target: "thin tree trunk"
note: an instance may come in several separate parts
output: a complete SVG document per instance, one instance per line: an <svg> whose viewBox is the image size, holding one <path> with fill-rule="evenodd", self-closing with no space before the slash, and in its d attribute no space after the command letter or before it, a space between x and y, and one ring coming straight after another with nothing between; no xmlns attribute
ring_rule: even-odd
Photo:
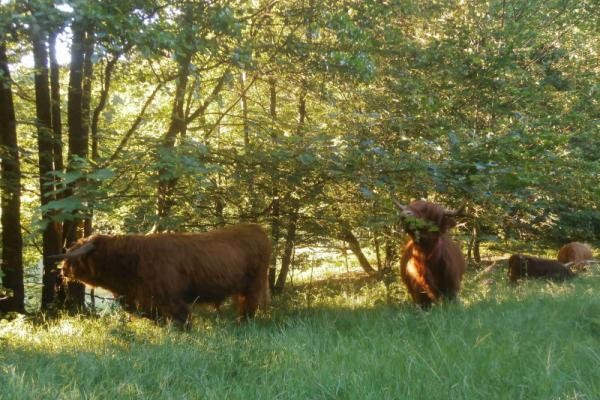
<svg viewBox="0 0 600 400"><path fill-rule="evenodd" d="M373 234L373 240L375 248L376 257L377 263L377 269L380 273L383 270L381 254L380 253L380 245L379 238L376 231Z"/></svg>
<svg viewBox="0 0 600 400"><path fill-rule="evenodd" d="M480 241L478 237L474 240L473 254L475 262L479 264L481 263L480 246Z"/></svg>
<svg viewBox="0 0 600 400"><path fill-rule="evenodd" d="M272 248L272 253L269 274L269 280L270 288L274 289L276 280L277 260L279 252L280 228L280 208L279 187L277 173L275 168L272 168L271 181L271 196L272 200L271 207L271 226ZM271 77L269 80L270 102L270 115L272 122L272 128L271 139L273 150L277 147L277 137L275 130L277 119L277 104L276 83L275 79Z"/></svg>
<svg viewBox="0 0 600 400"><path fill-rule="evenodd" d="M384 245L385 251L384 271L391 271L393 262L397 257L398 252L397 247L397 243L387 237Z"/></svg>
<svg viewBox="0 0 600 400"><path fill-rule="evenodd" d="M0 42L0 145L1 169L0 186L2 190L0 203L1 211L2 241L2 251L1 270L4 275L2 279L2 286L11 292L5 299L0 300L0 312L16 311L21 313L25 311L24 304L23 259L22 260L23 244L21 229L20 208L21 186L21 176L16 127L16 120L12 94L11 79L6 52L5 42Z"/></svg>
<svg viewBox="0 0 600 400"><path fill-rule="evenodd" d="M221 173L217 172L215 183L215 207L216 227L225 227L225 219L224 215L225 203L223 199L224 194L223 194ZM216 134L216 144L217 152L221 152L221 126L219 122L215 128ZM222 105L220 101L218 103L218 121L221 121L221 109Z"/></svg>
<svg viewBox="0 0 600 400"><path fill-rule="evenodd" d="M471 236L468 244L467 253L467 259L469 264L474 261L479 264L481 262L480 249L479 228L475 222L471 231Z"/></svg>
<svg viewBox="0 0 600 400"><path fill-rule="evenodd" d="M91 155L93 160L99 160L99 134L98 129L100 114L105 109L112 80L112 74L117 63L119 57L122 53L118 52L106 63L104 70L102 85L102 89L99 95L98 103L93 112L92 115L90 130L91 144Z"/></svg>
<svg viewBox="0 0 600 400"><path fill-rule="evenodd" d="M360 265L364 271L371 275L377 273L368 260L364 254L361 248L359 241L349 228L342 226L341 231L341 238L347 243L349 248L353 253L356 257Z"/></svg>
<svg viewBox="0 0 600 400"><path fill-rule="evenodd" d="M54 180L51 175L54 170L54 145L51 115L51 102L49 86L48 65L48 56L46 48L46 35L34 21L31 27L31 36L35 66L34 80L36 104L36 118L38 149L39 155L38 160L40 192L40 200L42 207L53 199L51 192L54 185ZM42 253L44 266L41 308L46 311L55 303L61 280L55 261L48 259L48 256L61 253L60 232L49 211L43 211L42 220L46 222L42 235Z"/></svg>
<svg viewBox="0 0 600 400"><path fill-rule="evenodd" d="M383 271L387 272L391 271L393 263L397 259L398 253L398 249L397 236L394 232L394 228L390 226L383 227L383 240L384 238L383 247L384 256L383 265Z"/></svg>
<svg viewBox="0 0 600 400"><path fill-rule="evenodd" d="M243 133L245 154L248 155L250 151L250 126L248 116L249 112L248 107L248 103L246 91L246 74L243 70L239 75L240 93L243 124ZM254 177L251 171L247 168L241 167L245 170L244 172L247 179L247 184L248 198L250 202L248 214L251 222L256 222L257 213L256 208L256 199L254 195Z"/></svg>
<svg viewBox="0 0 600 400"><path fill-rule="evenodd" d="M297 224L299 216L298 213L298 208L296 205L290 215L290 219L286 228L285 243L282 257L281 268L274 288L276 292L280 292L283 290L291 265L291 260L292 260L295 247Z"/></svg>
<svg viewBox="0 0 600 400"><path fill-rule="evenodd" d="M241 102L243 125L243 131L244 143L246 151L250 143L250 130L248 116L248 104L246 92L245 88L246 82L246 72L241 72L239 76Z"/></svg>
<svg viewBox="0 0 600 400"><path fill-rule="evenodd" d="M281 269L274 287L275 291L282 291L289 270L295 243L296 231L297 227L299 206L297 204L293 204L289 216L289 221L286 230L286 238L281 264ZM306 83L303 81L298 100L298 117L296 134L302 138L304 135L304 128L307 116L306 111ZM288 197L292 200L292 195ZM292 203L296 203L293 199Z"/></svg>
<svg viewBox="0 0 600 400"><path fill-rule="evenodd" d="M307 93L305 88L303 87L301 90L299 101L298 124L298 128L297 133L299 136L303 136L303 130L305 126L306 118L307 114L306 107L306 97Z"/></svg>
<svg viewBox="0 0 600 400"><path fill-rule="evenodd" d="M191 59L190 55L181 58L179 62L178 76L171 114L171 118L169 127L163 138L160 150L159 152L166 153L174 151L177 136L184 134L186 127L186 117L184 113L185 95L189 78ZM170 214L173 204L174 206L173 192L177 183L177 179L172 177L170 168L164 167L159 172L159 178L157 192L157 219L153 231L160 232L166 230L167 226L166 221Z"/></svg>
<svg viewBox="0 0 600 400"><path fill-rule="evenodd" d="M83 44L84 61L83 64L82 91L81 103L82 117L81 121L83 136L86 146L85 155L87 158L88 150L87 148L89 143L90 123L91 99L91 93L93 74L93 65L92 60L94 48L94 35L89 29L85 33L85 38Z"/></svg>
<svg viewBox="0 0 600 400"><path fill-rule="evenodd" d="M54 171L62 171L64 167L62 151L62 120L61 116L60 83L59 74L60 70L58 62L56 58L56 44L57 32L52 32L49 39L50 76L51 97L52 111L51 109L52 124L52 128L54 136L53 150L54 156Z"/></svg>
<svg viewBox="0 0 600 400"><path fill-rule="evenodd" d="M85 158L88 154L88 150L90 131L91 92L93 75L93 66L92 59L94 48L93 33L88 30L85 37L84 44L84 58L83 73L82 96L82 129L83 135L86 139L86 143ZM83 222L83 238L92 235L93 215L93 204L88 204L89 210ZM92 160L97 162L97 157L92 153Z"/></svg>
<svg viewBox="0 0 600 400"><path fill-rule="evenodd" d="M86 29L80 22L75 21L72 27L73 33L71 52L71 63L68 96L69 158L68 170L75 170L81 167L78 160L86 160L88 152L88 136L84 106L86 101L84 90L84 65L86 61ZM83 309L85 298L85 285L71 281L67 283L66 292L62 294L62 299L67 307L71 309ZM65 224L65 233L66 247L70 246L84 235L84 222L80 215L76 215L73 220ZM71 185L68 194L73 195L76 183Z"/></svg>

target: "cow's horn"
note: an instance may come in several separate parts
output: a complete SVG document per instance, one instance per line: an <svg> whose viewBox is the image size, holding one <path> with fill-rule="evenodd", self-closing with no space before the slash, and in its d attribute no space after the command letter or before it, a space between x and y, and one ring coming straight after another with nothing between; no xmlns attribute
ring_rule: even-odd
<svg viewBox="0 0 600 400"><path fill-rule="evenodd" d="M73 250L70 250L63 254L52 255L47 257L49 259L71 259L79 257L85 255L94 250L94 246L92 242L88 242L83 245Z"/></svg>
<svg viewBox="0 0 600 400"><path fill-rule="evenodd" d="M464 215L466 207L463 204L459 209L455 210L446 210L444 214L447 216L453 217L457 217L462 216Z"/></svg>
<svg viewBox="0 0 600 400"><path fill-rule="evenodd" d="M392 197L392 201L396 207L398 207L402 213L402 214L409 215L411 214L409 208L401 203L394 197Z"/></svg>

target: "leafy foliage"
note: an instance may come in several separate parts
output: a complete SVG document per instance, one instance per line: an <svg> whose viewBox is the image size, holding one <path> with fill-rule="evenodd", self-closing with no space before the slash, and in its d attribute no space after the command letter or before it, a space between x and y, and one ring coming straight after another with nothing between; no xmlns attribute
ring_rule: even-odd
<svg viewBox="0 0 600 400"><path fill-rule="evenodd" d="M598 240L598 145L598 67L595 56L600 52L595 1L389 2L340 0L311 2L129 0L96 2L65 1L8 2L2 14L2 30L11 32L8 50L16 69L17 109L25 166L25 187L32 188L36 180L30 122L34 120L32 70L18 61L29 47L26 27L34 14L68 40L68 27L80 16L93 28L94 70L92 85L92 110L99 106L102 92L106 90L106 102L98 116L99 158L90 163L82 159L80 168L55 173L61 182L55 194L62 194L66 183L79 182L75 192L45 205L57 221L94 212L96 230L108 232L144 232L158 223L157 187L168 182L168 210L159 220L169 230L203 230L238 220L254 220L273 227L274 241L283 241L287 227L298 226L293 245L340 248L341 232L351 231L364 247L373 248L380 267L384 248L397 248L401 235L391 195L404 202L423 197L451 207L466 205L469 215L459 233L475 242L506 243L513 239L533 239L553 245L572 240ZM26 221L35 220L37 202L24 201ZM68 68L63 64L60 74L64 92ZM275 246L281 259L284 245Z"/></svg>

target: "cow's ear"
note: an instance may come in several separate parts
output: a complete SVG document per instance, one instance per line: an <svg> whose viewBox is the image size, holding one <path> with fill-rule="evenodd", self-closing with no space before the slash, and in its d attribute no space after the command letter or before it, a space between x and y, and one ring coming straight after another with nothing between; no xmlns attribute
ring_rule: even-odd
<svg viewBox="0 0 600 400"><path fill-rule="evenodd" d="M454 217L457 218L465 217L466 215L466 207L467 206L463 205L460 207L454 213Z"/></svg>
<svg viewBox="0 0 600 400"><path fill-rule="evenodd" d="M441 229L442 231L446 231L456 226L457 224L455 219L453 215L444 215L444 216Z"/></svg>

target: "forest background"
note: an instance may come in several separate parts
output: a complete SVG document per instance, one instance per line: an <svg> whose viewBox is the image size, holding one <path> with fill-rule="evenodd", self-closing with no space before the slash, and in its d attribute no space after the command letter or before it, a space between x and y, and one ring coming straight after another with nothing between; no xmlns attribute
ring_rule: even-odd
<svg viewBox="0 0 600 400"><path fill-rule="evenodd" d="M0 11L0 132L2 140L2 311L23 311L25 306L49 310L58 305L83 306L83 286L73 283L64 289L55 260L46 259L87 234L175 231L204 231L240 221L253 221L269 228L274 250L270 282L275 291L282 291L292 268L303 268L310 261L304 249L340 254L349 250L365 272L378 277L397 267L398 251L404 239L393 202L424 198L452 207L466 206L467 215L456 232L473 266L481 260L481 247L504 253L521 243L551 248L572 240L597 242L600 235L600 39L600 6L596 0L466 1L245 1L207 0L2 1Z"/></svg>

